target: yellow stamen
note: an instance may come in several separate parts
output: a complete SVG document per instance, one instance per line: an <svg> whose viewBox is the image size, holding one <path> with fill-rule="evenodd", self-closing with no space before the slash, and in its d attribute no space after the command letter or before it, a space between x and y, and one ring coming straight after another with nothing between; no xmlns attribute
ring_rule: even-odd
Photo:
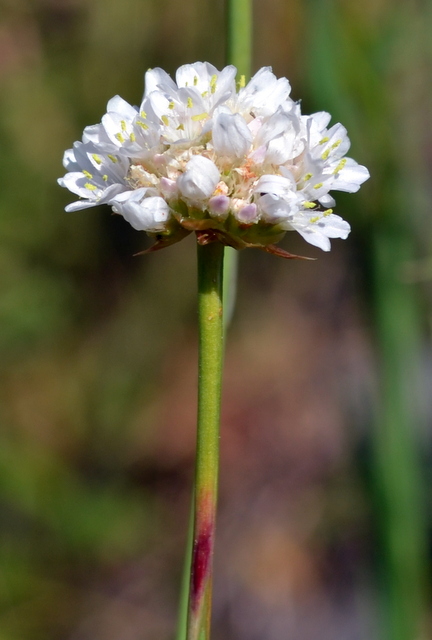
<svg viewBox="0 0 432 640"><path fill-rule="evenodd" d="M97 164L102 164L102 160L98 154L94 153L93 152L92 157Z"/></svg>
<svg viewBox="0 0 432 640"><path fill-rule="evenodd" d="M304 207L310 209L314 208L316 205L316 203L314 202L308 201L304 201L303 204Z"/></svg>
<svg viewBox="0 0 432 640"><path fill-rule="evenodd" d="M304 177L304 181L307 181L311 179L309 178L311 178L313 174L311 173L307 173Z"/></svg>
<svg viewBox="0 0 432 640"><path fill-rule="evenodd" d="M116 133L118 134L115 134L116 139L121 143L124 143L124 138L121 133Z"/></svg>
<svg viewBox="0 0 432 640"><path fill-rule="evenodd" d="M191 97L188 97L187 102L187 108L192 108L193 106L193 102Z"/></svg>
<svg viewBox="0 0 432 640"><path fill-rule="evenodd" d="M315 223L319 221L320 220L320 216L316 216L310 219L310 223Z"/></svg>
<svg viewBox="0 0 432 640"><path fill-rule="evenodd" d="M167 126L169 125L169 121L167 116L166 115L162 115L164 116L161 116L161 119L163 123Z"/></svg>
<svg viewBox="0 0 432 640"><path fill-rule="evenodd" d="M198 83L198 76L194 76L194 80L193 83L195 87Z"/></svg>
<svg viewBox="0 0 432 640"><path fill-rule="evenodd" d="M140 116L144 119L148 118L147 117L147 113L143 110L140 112Z"/></svg>
<svg viewBox="0 0 432 640"><path fill-rule="evenodd" d="M200 114L192 116L191 115L191 120L194 121L200 121L206 119L209 115L209 114L205 112Z"/></svg>
<svg viewBox="0 0 432 640"><path fill-rule="evenodd" d="M98 190L96 189L98 188L94 185L90 183L85 183L84 187L89 190L92 191Z"/></svg>
<svg viewBox="0 0 432 640"><path fill-rule="evenodd" d="M208 93L208 91L205 91L201 93L202 98L203 97L207 97Z"/></svg>
<svg viewBox="0 0 432 640"><path fill-rule="evenodd" d="M212 94L214 94L216 90L217 82L217 75L215 74L211 76L210 83L210 89Z"/></svg>
<svg viewBox="0 0 432 640"><path fill-rule="evenodd" d="M117 157L111 154L108 154L108 158L114 163L117 163L118 161Z"/></svg>
<svg viewBox="0 0 432 640"><path fill-rule="evenodd" d="M87 178L92 179L93 179L93 175L89 172L87 170L83 170L82 172Z"/></svg>
<svg viewBox="0 0 432 640"><path fill-rule="evenodd" d="M320 145L324 144L329 141L330 138L328 137L323 137L319 142Z"/></svg>
<svg viewBox="0 0 432 640"><path fill-rule="evenodd" d="M322 181L321 183L317 183L313 188L317 190L321 188L323 185Z"/></svg>
<svg viewBox="0 0 432 640"><path fill-rule="evenodd" d="M184 131L185 128L183 124L180 124L176 129L176 130L180 130Z"/></svg>
<svg viewBox="0 0 432 640"><path fill-rule="evenodd" d="M329 208L331 209L328 209L323 212L323 216L327 216L326 217L332 214L333 213L333 209Z"/></svg>
<svg viewBox="0 0 432 640"><path fill-rule="evenodd" d="M102 177L105 182L108 181L108 175L106 174L105 173Z"/></svg>
<svg viewBox="0 0 432 640"><path fill-rule="evenodd" d="M175 105L176 104L172 101L170 101L168 106L170 110L174 109Z"/></svg>
<svg viewBox="0 0 432 640"><path fill-rule="evenodd" d="M126 122L124 120L120 120L122 121L120 122L122 131L125 132L127 128Z"/></svg>
<svg viewBox="0 0 432 640"><path fill-rule="evenodd" d="M330 149L326 149L321 155L321 157L324 161L325 160L329 157L330 151Z"/></svg>
<svg viewBox="0 0 432 640"><path fill-rule="evenodd" d="M139 126L143 129L145 130L149 129L149 127L146 123L137 120L136 123Z"/></svg>
<svg viewBox="0 0 432 640"><path fill-rule="evenodd" d="M331 148L334 149L338 147L342 142L342 140L340 139L338 140L334 143L332 144Z"/></svg>
<svg viewBox="0 0 432 640"><path fill-rule="evenodd" d="M341 160L335 169L334 168L333 174L336 174L343 169L347 161L347 159L346 158L342 158Z"/></svg>
<svg viewBox="0 0 432 640"><path fill-rule="evenodd" d="M134 133L132 132L129 137L130 141L133 142L136 140L136 137Z"/></svg>

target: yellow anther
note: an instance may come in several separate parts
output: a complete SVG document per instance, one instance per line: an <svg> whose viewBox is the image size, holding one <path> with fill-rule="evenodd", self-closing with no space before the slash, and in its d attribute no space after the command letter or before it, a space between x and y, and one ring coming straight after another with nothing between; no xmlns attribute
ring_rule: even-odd
<svg viewBox="0 0 432 640"><path fill-rule="evenodd" d="M191 119L193 121L200 121L206 119L209 115L209 114L205 112L200 114L192 116Z"/></svg>
<svg viewBox="0 0 432 640"><path fill-rule="evenodd" d="M203 97L207 97L208 95L208 91L205 91L201 93L202 98Z"/></svg>
<svg viewBox="0 0 432 640"><path fill-rule="evenodd" d="M149 126L145 123L141 121L137 120L136 123L139 126L143 129L145 130L149 129Z"/></svg>
<svg viewBox="0 0 432 640"><path fill-rule="evenodd" d="M105 182L108 181L108 175L106 174L105 173L102 177Z"/></svg>
<svg viewBox="0 0 432 640"><path fill-rule="evenodd" d="M319 221L320 220L320 216L316 216L310 219L310 223L315 223Z"/></svg>
<svg viewBox="0 0 432 640"><path fill-rule="evenodd" d="M94 153L93 152L92 157L97 164L102 164L102 160L98 154Z"/></svg>
<svg viewBox="0 0 432 640"><path fill-rule="evenodd" d="M87 182L84 186L85 188L91 191L93 191L97 190L97 187L93 184Z"/></svg>
<svg viewBox="0 0 432 640"><path fill-rule="evenodd" d="M333 213L333 209L329 208L331 209L328 209L323 212L323 216L327 216L326 217L332 214Z"/></svg>
<svg viewBox="0 0 432 640"><path fill-rule="evenodd" d="M125 120L121 120L121 123L120 121L122 131L125 132L127 128L127 126Z"/></svg>
<svg viewBox="0 0 432 640"><path fill-rule="evenodd" d="M180 130L184 131L185 128L183 124L180 124L176 129L176 130Z"/></svg>
<svg viewBox="0 0 432 640"><path fill-rule="evenodd" d="M240 89L245 87L246 82L245 77L245 75L241 75L238 81L236 82L237 90L241 90Z"/></svg>
<svg viewBox="0 0 432 640"><path fill-rule="evenodd" d="M140 115L143 119L146 119L147 117L147 113L143 110L141 110Z"/></svg>
<svg viewBox="0 0 432 640"><path fill-rule="evenodd" d="M303 204L304 207L308 209L311 209L315 207L317 203L309 201L304 201Z"/></svg>
<svg viewBox="0 0 432 640"><path fill-rule="evenodd" d="M315 184L313 188L317 190L321 188L323 185L322 181L321 183L319 183Z"/></svg>
<svg viewBox="0 0 432 640"><path fill-rule="evenodd" d="M176 104L172 101L170 101L168 106L170 110L174 109L175 105Z"/></svg>
<svg viewBox="0 0 432 640"><path fill-rule="evenodd" d="M92 179L93 179L93 175L89 172L87 170L83 170L82 172L87 178Z"/></svg>
<svg viewBox="0 0 432 640"><path fill-rule="evenodd" d="M195 75L194 78L194 80L193 83L195 87L198 83L198 76Z"/></svg>
<svg viewBox="0 0 432 640"><path fill-rule="evenodd" d="M328 137L323 137L319 142L320 145L324 144L329 141L330 138Z"/></svg>
<svg viewBox="0 0 432 640"><path fill-rule="evenodd" d="M129 137L130 141L133 142L136 140L136 137L134 133L132 132Z"/></svg>
<svg viewBox="0 0 432 640"><path fill-rule="evenodd" d="M214 94L216 90L217 82L217 75L215 74L211 76L210 83L210 89L212 94Z"/></svg>
<svg viewBox="0 0 432 640"><path fill-rule="evenodd" d="M108 154L108 158L114 163L117 163L118 161L117 157L111 154Z"/></svg>
<svg viewBox="0 0 432 640"><path fill-rule="evenodd" d="M304 177L304 181L306 181L310 180L310 177L311 179L313 174L311 173L307 173Z"/></svg>
<svg viewBox="0 0 432 640"><path fill-rule="evenodd" d="M115 134L116 139L121 143L124 143L124 138L122 134L120 133L116 133L118 134Z"/></svg>
<svg viewBox="0 0 432 640"><path fill-rule="evenodd" d="M334 169L333 174L336 174L343 169L347 161L347 159L346 158L342 158L336 168Z"/></svg>
<svg viewBox="0 0 432 640"><path fill-rule="evenodd" d="M191 97L188 97L187 102L187 108L192 108L193 106L193 102Z"/></svg>
<svg viewBox="0 0 432 640"><path fill-rule="evenodd" d="M163 123L167 126L169 125L169 121L167 116L166 115L162 115L164 116L161 116L161 119Z"/></svg>
<svg viewBox="0 0 432 640"><path fill-rule="evenodd" d="M332 144L331 148L334 149L338 147L342 142L342 140L340 139L338 140L334 143Z"/></svg>
<svg viewBox="0 0 432 640"><path fill-rule="evenodd" d="M324 161L325 160L329 157L330 151L330 149L326 149L321 155L321 157Z"/></svg>

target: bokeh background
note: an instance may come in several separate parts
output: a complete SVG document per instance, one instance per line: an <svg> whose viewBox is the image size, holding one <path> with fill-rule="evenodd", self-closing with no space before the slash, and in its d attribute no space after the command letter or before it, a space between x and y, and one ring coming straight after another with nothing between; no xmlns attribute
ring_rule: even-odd
<svg viewBox="0 0 432 640"><path fill-rule="evenodd" d="M223 407L221 488L216 561L214 640L426 640L432 636L430 621L431 435L432 218L431 213L432 124L432 3L426 0L255 0L254 71L265 64L289 78L305 113L326 109L347 126L352 142L351 155L373 174L357 195L338 196L338 210L354 229L347 242L334 241L331 254L324 254L289 233L283 247L319 258L315 263L290 263L254 250L241 253L237 307L228 338ZM225 64L224 2L215 0L0 0L0 640L168 640L174 638L193 472L197 344L194 241L191 237L163 252L134 258L150 241L104 207L71 214L62 211L73 196L57 186L63 151L81 136L83 127L100 121L108 99L117 93L133 104L141 102L144 70L159 65L172 73L182 63L207 59L220 68Z"/></svg>

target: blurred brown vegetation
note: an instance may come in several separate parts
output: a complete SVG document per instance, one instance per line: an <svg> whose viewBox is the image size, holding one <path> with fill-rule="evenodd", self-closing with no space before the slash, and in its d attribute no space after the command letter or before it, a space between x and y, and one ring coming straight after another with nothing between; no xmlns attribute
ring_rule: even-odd
<svg viewBox="0 0 432 640"><path fill-rule="evenodd" d="M0 640L162 640L173 638L190 497L194 449L196 378L195 246L191 238L154 256L132 257L149 241L103 207L67 215L62 209L72 196L57 186L63 151L80 138L83 127L100 121L108 99L118 93L135 105L141 99L144 70L157 65L172 73L182 63L206 59L221 67L224 63L224 2L159 0L0 0L0 511ZM412 251L389 249L399 279L419 309L422 376L416 387L420 419L413 426L426 478L431 449L430 433L423 426L432 418L427 373L431 368L431 104L431 2L266 0L255 4L255 70L266 64L291 80L295 100L303 97L304 112L328 109L349 128L355 159L369 167L373 176L358 195L339 199L339 211L355 229L345 243L336 240L331 254L322 254L291 235L285 241L286 249L318 257L315 263L291 264L257 252L242 252L237 310L228 340L224 392L220 518L217 530L214 640L363 640L377 634L377 597L382 550L376 530L377 510L371 477L374 405L379 394L374 301L381 293L375 284L373 252L377 234L406 239ZM431 515L425 507L422 517L430 528ZM395 319L405 312L397 305Z"/></svg>

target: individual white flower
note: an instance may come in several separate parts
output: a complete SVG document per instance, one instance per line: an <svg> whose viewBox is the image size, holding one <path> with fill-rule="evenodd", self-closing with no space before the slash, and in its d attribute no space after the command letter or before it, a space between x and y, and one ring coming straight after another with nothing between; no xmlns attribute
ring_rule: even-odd
<svg viewBox="0 0 432 640"><path fill-rule="evenodd" d="M200 206L203 210L208 207L208 202L214 191L219 181L220 175L218 168L211 160L204 156L196 155L189 160L185 166L184 171L177 179L177 185L180 192L186 202Z"/></svg>
<svg viewBox="0 0 432 640"><path fill-rule="evenodd" d="M66 208L70 211L107 203L135 228L156 236L158 246L164 246L195 230L198 241L215 239L238 248L256 246L268 250L289 230L295 230L310 243L326 251L330 249L330 238L346 238L350 230L348 223L332 212L335 202L330 192L339 191L355 192L369 176L367 169L346 156L351 143L342 124L329 125L331 117L326 111L303 117L299 104L291 100L289 80L275 77L270 68L262 68L246 85L243 77L235 84L236 68L229 66L220 71L208 63L200 62L179 67L175 81L161 69L149 70L145 76L145 90L141 106L133 107L118 96L110 100L100 124L84 129L83 140L65 153L64 164L68 173L58 182L82 198Z"/></svg>

